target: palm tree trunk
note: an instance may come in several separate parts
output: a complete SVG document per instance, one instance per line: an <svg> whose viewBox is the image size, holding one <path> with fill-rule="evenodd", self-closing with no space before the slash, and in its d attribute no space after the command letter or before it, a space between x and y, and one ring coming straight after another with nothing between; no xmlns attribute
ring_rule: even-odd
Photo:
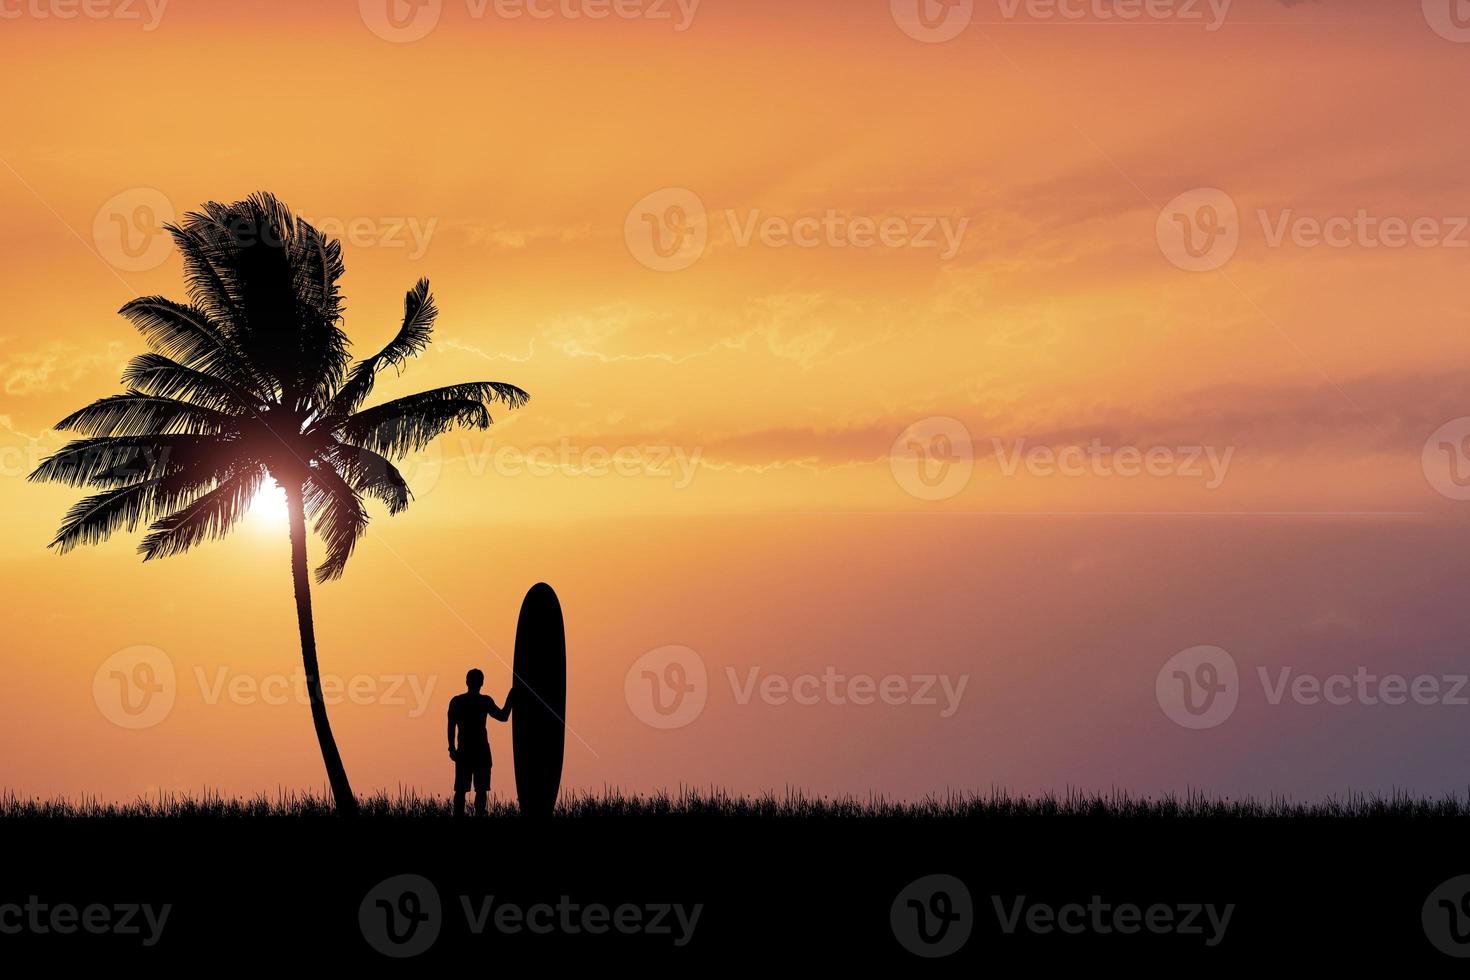
<svg viewBox="0 0 1470 980"><path fill-rule="evenodd" d="M313 722L336 807L339 814L350 815L358 810L328 719L320 679L313 620L306 545L306 531L301 486L285 486L288 502L291 549L291 564L304 669Z"/></svg>

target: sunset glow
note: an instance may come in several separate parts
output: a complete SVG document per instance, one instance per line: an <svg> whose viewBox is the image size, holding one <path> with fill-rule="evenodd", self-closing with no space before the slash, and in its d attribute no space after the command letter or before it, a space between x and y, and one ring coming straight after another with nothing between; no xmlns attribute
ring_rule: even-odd
<svg viewBox="0 0 1470 980"><path fill-rule="evenodd" d="M1470 41L1413 3L1248 1L1196 5L1204 20L1042 16L1036 5L977 2L968 21L904 18L888 0L644 2L641 16L571 16L554 3L514 17L496 5L174 1L131 18L18 16L0 21L0 78L10 93L0 151L6 317L0 335L0 580L11 616L0 705L4 784L21 793L129 797L165 788L249 793L323 784L309 715L289 681L301 671L282 491L271 485L255 498L245 532L163 561L139 562L136 532L59 557L46 549L77 491L24 479L68 438L54 423L119 386L121 368L147 344L115 311L137 295L185 298L184 267L160 227L203 205L268 190L344 243L347 332L364 357L397 331L408 289L428 276L440 311L430 349L381 381L375 399L473 379L511 382L532 396L485 431L454 431L403 465L414 502L392 518L379 505L344 577L313 592L323 669L337 685L332 722L354 785L446 792L444 706L476 665L496 698L508 689L517 608L531 584L552 582L566 612L570 661L566 786L650 789L684 784L921 796L947 788L1213 790L1223 794L1462 789L1470 726L1452 704L1271 700L1292 677L1464 675L1470 441L1467 154L1463 98ZM1228 652L1243 681L1233 715L1207 731L1188 730L1161 707L1159 673L1176 654L1204 646ZM170 708L148 725L109 712L104 662L137 647L169 674ZM203 71L197 51L230 52L226 69ZM498 788L509 786L510 751L496 746ZM656 698L702 684L700 704Z"/></svg>

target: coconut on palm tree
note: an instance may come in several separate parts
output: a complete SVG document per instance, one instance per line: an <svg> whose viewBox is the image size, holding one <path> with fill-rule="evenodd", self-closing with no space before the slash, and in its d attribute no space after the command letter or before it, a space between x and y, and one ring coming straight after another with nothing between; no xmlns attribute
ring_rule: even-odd
<svg viewBox="0 0 1470 980"><path fill-rule="evenodd" d="M402 327L379 353L353 364L342 322L341 247L266 193L229 205L212 203L168 229L183 256L189 303L152 296L132 300L120 310L154 350L131 360L123 376L126 392L102 399L61 420L56 427L84 434L41 462L29 479L96 489L69 510L51 546L63 552L148 523L139 551L146 560L167 557L226 534L247 511L256 492L273 479L284 491L288 505L291 566L304 669L312 716L336 808L346 814L357 807L326 713L319 671L308 574L306 521L310 518L326 549L315 575L319 583L340 577L369 520L363 498L376 497L395 515L411 501L409 486L393 462L456 426L489 427L491 403L519 408L529 396L513 384L472 382L427 391L364 408L380 371L401 368L428 345L437 310L425 279L407 293Z"/></svg>

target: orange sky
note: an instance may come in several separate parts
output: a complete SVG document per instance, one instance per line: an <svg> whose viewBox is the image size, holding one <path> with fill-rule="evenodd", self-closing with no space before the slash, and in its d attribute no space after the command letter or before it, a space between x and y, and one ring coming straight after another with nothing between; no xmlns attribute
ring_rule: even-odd
<svg viewBox="0 0 1470 980"><path fill-rule="evenodd" d="M1228 648L1247 671L1286 664L1449 672L1462 648L1463 502L1438 493L1430 433L1469 413L1464 262L1470 250L1462 99L1470 45L1415 3L1235 1L1214 30L1210 3L1175 4L1174 15L1122 21L1104 4L1043 5L981 0L954 39L931 44L903 32L885 0L630 2L647 16L589 20L572 0L542 3L550 18L497 16L497 7L446 0L425 37L394 42L373 4L181 1L62 20L55 0L0 5L0 77L8 93L0 153L6 319L0 330L0 577L12 612L0 709L0 783L24 792L127 796L156 787L246 791L321 784L306 707L209 696L221 672L248 685L299 670L283 523L266 503L232 540L145 568L128 537L59 559L44 548L75 491L27 484L23 474L62 441L54 420L106 393L143 342L114 311L135 294L183 295L179 260L152 240L159 218L266 188L345 240L347 329L365 355L392 335L407 287L429 275L442 311L433 348L383 395L462 380L510 380L534 399L485 435L452 434L407 470L418 499L403 516L377 519L343 580L316 592L323 670L400 694L334 708L333 721L356 786L447 789L441 715L466 666L481 665L502 693L519 597L540 578L562 591L573 654L567 784L644 789L688 783L904 794L993 785L1323 793L1354 787L1460 788L1466 709L1244 705L1229 727L1184 734L1154 704L1154 672L1175 652L1204 643ZM739 703L750 672L968 677L959 706ZM684 728L655 730L629 709L623 684L640 656L670 644L696 650L711 675L707 709ZM92 698L99 664L138 645L161 649L177 672L177 703L157 725L133 732L111 724ZM1235 207L1238 248L1190 272L1168 232L1210 187ZM1160 473L1060 472L1024 452L1092 445L1159 455ZM645 230L694 200L708 243L664 272ZM975 463L951 485L904 454L940 433ZM1319 245L1313 224L1347 220L1347 239ZM1419 229L1418 243L1394 248L1388 218ZM867 222L897 243L854 247Z"/></svg>

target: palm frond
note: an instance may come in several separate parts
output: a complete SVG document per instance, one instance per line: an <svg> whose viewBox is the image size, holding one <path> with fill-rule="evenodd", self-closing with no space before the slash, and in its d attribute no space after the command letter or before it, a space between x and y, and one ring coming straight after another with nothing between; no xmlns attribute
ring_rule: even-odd
<svg viewBox="0 0 1470 980"><path fill-rule="evenodd" d="M147 394L178 399L231 414L240 414L251 411L262 401L259 397L239 388L231 382L183 365L157 353L147 353L133 358L125 368L122 381L131 388Z"/></svg>
<svg viewBox="0 0 1470 980"><path fill-rule="evenodd" d="M74 440L43 460L27 479L32 482L54 482L74 486L115 486L160 476L173 467L208 464L229 458L238 449L232 441L213 435L177 435L122 437L102 437Z"/></svg>
<svg viewBox="0 0 1470 980"><path fill-rule="evenodd" d="M278 384L283 400L290 405L324 405L328 394L341 383L348 358L346 337L339 328L340 300L336 286L342 272L340 247L294 215L273 195L261 193L227 206L213 202L186 216L177 236L188 240L195 256L186 258L191 288L200 304L227 311L232 324L231 338L250 363Z"/></svg>
<svg viewBox="0 0 1470 980"><path fill-rule="evenodd" d="M158 480L149 480L142 483L85 497L70 508L64 517L60 528L48 547L57 549L64 554L81 544L98 544L121 526L133 530L147 510Z"/></svg>
<svg viewBox="0 0 1470 980"><path fill-rule="evenodd" d="M413 496L404 477L390 460L368 449L338 442L320 454L356 492L377 497L387 506L390 516L399 513L407 507Z"/></svg>
<svg viewBox="0 0 1470 980"><path fill-rule="evenodd" d="M65 554L80 544L98 544L120 528L133 532L144 519L151 519L180 505L215 481L219 475L206 466L172 470L166 474L83 498L68 511L55 538L49 546Z"/></svg>
<svg viewBox="0 0 1470 980"><path fill-rule="evenodd" d="M344 441L363 446L391 458L421 449L438 436L458 425L486 430L493 422L486 404L498 400L514 410L529 401L529 394L514 386L498 382L475 382L430 390L391 401L359 412L342 421L335 427Z"/></svg>
<svg viewBox="0 0 1470 980"><path fill-rule="evenodd" d="M312 467L311 474L303 487L304 508L307 516L315 518L314 527L326 546L326 557L314 573L318 583L340 578L359 538L365 533L369 519L359 494L330 466Z"/></svg>
<svg viewBox="0 0 1470 980"><path fill-rule="evenodd" d="M391 366L401 371L407 360L425 350L430 342L433 324L438 312L431 293L429 279L420 280L406 295L404 318L398 334L377 354L356 364L342 387L331 400L326 410L329 415L345 417L356 411L373 389L376 375Z"/></svg>
<svg viewBox="0 0 1470 980"><path fill-rule="evenodd" d="M166 225L183 259L186 288L193 304L226 329L232 339L237 334L243 320L228 282L228 229L210 223L206 215L191 214L186 216L188 226Z"/></svg>
<svg viewBox="0 0 1470 980"><path fill-rule="evenodd" d="M478 401L457 400L428 402L414 407L395 407L391 413L360 417L341 430L344 438L391 458L400 458L409 453L423 448L439 436L459 426L484 430L493 422L488 410Z"/></svg>
<svg viewBox="0 0 1470 980"><path fill-rule="evenodd" d="M263 399L266 393L259 377L230 338L229 331L208 312L197 305L180 304L160 296L148 296L132 300L121 308L120 313L131 322L157 352L188 367L227 381Z"/></svg>
<svg viewBox="0 0 1470 980"><path fill-rule="evenodd" d="M213 409L131 390L123 394L105 397L59 421L55 427L60 430L72 429L96 436L128 436L182 434L220 434L231 430L235 424L234 417Z"/></svg>
<svg viewBox="0 0 1470 980"><path fill-rule="evenodd" d="M299 353L296 377L310 407L323 411L335 390L342 386L350 358L349 341L339 325L342 315L342 301L338 284L344 272L340 242L327 237L307 221L296 219L294 236L289 244L291 265L295 272L294 285L297 300Z"/></svg>
<svg viewBox="0 0 1470 980"><path fill-rule="evenodd" d="M335 323L342 315L339 281L345 273L340 242L329 238L313 225L302 219L295 219L296 233L292 243L292 263L296 270L295 280L299 301L304 305L320 312L329 323Z"/></svg>
<svg viewBox="0 0 1470 980"><path fill-rule="evenodd" d="M229 474L212 489L180 509L154 522L138 549L145 561L172 556L186 551L205 540L221 538L244 516L254 495L266 477L264 467L251 463Z"/></svg>

